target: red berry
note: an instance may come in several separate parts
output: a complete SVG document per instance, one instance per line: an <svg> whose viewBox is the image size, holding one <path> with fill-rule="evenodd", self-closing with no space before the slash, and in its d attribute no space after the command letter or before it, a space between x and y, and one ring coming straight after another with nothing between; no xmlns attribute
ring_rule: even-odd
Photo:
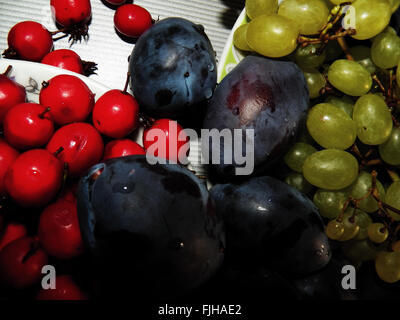
<svg viewBox="0 0 400 320"><path fill-rule="evenodd" d="M189 140L185 133L183 128L175 121L167 119L161 119L154 122L152 126L144 131L143 138L143 144L146 151L151 153L151 155L179 163L179 159L184 159L188 151L183 147L187 144ZM161 133L161 139L159 142L158 138Z"/></svg>
<svg viewBox="0 0 400 320"><path fill-rule="evenodd" d="M39 247L38 241L29 237L23 237L8 244L0 253L0 277L2 283L9 287L17 289L28 287L40 281L42 277L42 268L47 264L48 260L47 255L44 250Z"/></svg>
<svg viewBox="0 0 400 320"><path fill-rule="evenodd" d="M89 22L92 13L90 0L51 0L50 4L53 17L58 24L65 27L69 27L74 26L78 24L86 24Z"/></svg>
<svg viewBox="0 0 400 320"><path fill-rule="evenodd" d="M5 176L4 180L6 192L19 204L24 207L40 207L50 202L57 193L61 186L63 178L63 169L62 162L58 160L55 156L46 150L42 149L33 149L20 155L9 168Z"/></svg>
<svg viewBox="0 0 400 320"><path fill-rule="evenodd" d="M16 106L9 110L4 119L4 135L7 142L12 146L18 149L29 149L43 146L49 141L54 131L54 126L53 121L48 109L41 105L32 103L24 103Z"/></svg>
<svg viewBox="0 0 400 320"><path fill-rule="evenodd" d="M83 253L83 246L77 213L77 209L76 204L65 200L58 200L58 201L46 207L40 217L39 224L38 234L41 245L46 251L50 255L60 259L70 259L78 256Z"/></svg>
<svg viewBox="0 0 400 320"><path fill-rule="evenodd" d="M43 59L43 57L51 51L53 47L53 40L49 31L41 24L33 21L25 21L17 24L12 28L8 34L8 43L9 49L14 50L20 59L39 62Z"/></svg>
<svg viewBox="0 0 400 320"><path fill-rule="evenodd" d="M73 51L68 49L58 49L60 50L55 50L49 53L42 59L41 63L58 67L59 68L64 69L81 74L84 74L83 64L81 59L79 55Z"/></svg>
<svg viewBox="0 0 400 320"><path fill-rule="evenodd" d="M108 3L115 6L124 4L127 1L125 0L104 0Z"/></svg>
<svg viewBox="0 0 400 320"><path fill-rule="evenodd" d="M77 198L76 198L79 180L77 181L69 179L68 179L65 186L62 191L59 197L59 200L63 200L68 201L72 203L76 204Z"/></svg>
<svg viewBox="0 0 400 320"><path fill-rule="evenodd" d="M74 123L63 127L54 133L47 146L47 150L52 153L56 152L61 146L65 149L58 154L58 158L63 162L68 164L69 175L73 177L80 177L92 166L98 163L102 158L104 146L101 136L95 128L89 124L85 123Z"/></svg>
<svg viewBox="0 0 400 320"><path fill-rule="evenodd" d="M103 134L110 137L118 139L125 137L137 128L139 120L139 105L133 96L120 90L112 90L107 92L101 97L99 98L94 107L93 112L93 122L95 127Z"/></svg>
<svg viewBox="0 0 400 320"><path fill-rule="evenodd" d="M5 230L1 233L0 238L0 251L7 245L12 242L27 235L27 231L25 226L21 224L13 222L10 222L5 228Z"/></svg>
<svg viewBox="0 0 400 320"><path fill-rule="evenodd" d="M13 148L2 139L0 137L0 195L6 194L5 193L4 178L7 171L11 165L12 165L19 155L19 152Z"/></svg>
<svg viewBox="0 0 400 320"><path fill-rule="evenodd" d="M56 289L41 289L38 293L36 297L37 300L88 300L87 296L74 281L71 276L67 275L63 275L59 276L56 276Z"/></svg>
<svg viewBox="0 0 400 320"><path fill-rule="evenodd" d="M145 155L146 153L144 149L137 143L131 140L127 139L122 139L124 140L115 140L108 143L105 148L103 159L103 161L114 158L123 157L131 155Z"/></svg>
<svg viewBox="0 0 400 320"><path fill-rule="evenodd" d="M40 92L40 104L46 107L50 107L50 112L53 117L55 123L59 125L63 125L74 122L80 122L86 120L93 108L94 104L94 95L86 84L82 80L77 77L69 75L60 75L53 78L46 84L44 86Z"/></svg>
<svg viewBox="0 0 400 320"><path fill-rule="evenodd" d="M153 25L153 21L150 13L144 8L140 6L133 4L125 4L117 9L114 16L114 24L117 31L126 36L134 38L140 37L143 33Z"/></svg>
<svg viewBox="0 0 400 320"><path fill-rule="evenodd" d="M8 78L5 74L0 74L0 124L3 123L4 118L9 109L13 107L18 104L26 102L26 92L24 87Z"/></svg>

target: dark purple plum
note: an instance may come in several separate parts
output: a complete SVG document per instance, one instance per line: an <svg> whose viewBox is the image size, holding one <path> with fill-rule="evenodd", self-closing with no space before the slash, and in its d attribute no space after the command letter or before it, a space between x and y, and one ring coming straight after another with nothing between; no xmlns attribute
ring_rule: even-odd
<svg viewBox="0 0 400 320"><path fill-rule="evenodd" d="M152 165L148 163L145 156L131 156L111 160L93 167L87 176L80 180L78 195L78 215L83 239L93 259L93 270L101 287L100 291L113 295L126 294L133 296L161 298L179 296L194 289L210 278L218 269L223 260L225 240L222 222L216 214L213 203L206 188L190 171L176 164L160 164Z"/></svg>
<svg viewBox="0 0 400 320"><path fill-rule="evenodd" d="M157 118L166 117L175 119L190 115L197 107L205 107L203 102L211 98L216 85L217 75L215 52L202 26L181 18L167 18L156 23L138 39L130 59L131 88L143 111L150 116Z"/></svg>
<svg viewBox="0 0 400 320"><path fill-rule="evenodd" d="M292 62L273 60L257 56L247 56L223 79L216 89L209 104L203 127L205 129L231 130L238 129L244 130L249 129L254 129L254 156L255 172L262 172L275 161L280 158L295 140L299 131L304 125L309 105L309 97L307 85L301 70ZM213 153L220 152L220 164L214 164L214 168L220 176L231 176L236 174L234 169L240 166L230 153L228 157L232 164L224 161L224 140L220 139L219 143L209 144L210 160ZM242 154L244 154L246 143L243 138Z"/></svg>
<svg viewBox="0 0 400 320"><path fill-rule="evenodd" d="M215 201L217 211L223 218L225 224L227 244L226 256L234 256L244 261L251 261L293 276L306 275L321 269L330 261L331 252L328 240L325 234L323 222L314 204L304 195L292 187L274 178L268 177L256 177L240 184L222 184L214 186L210 191L211 196Z"/></svg>

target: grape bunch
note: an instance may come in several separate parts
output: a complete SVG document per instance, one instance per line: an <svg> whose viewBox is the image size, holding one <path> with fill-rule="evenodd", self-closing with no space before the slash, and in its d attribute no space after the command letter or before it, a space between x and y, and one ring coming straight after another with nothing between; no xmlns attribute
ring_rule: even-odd
<svg viewBox="0 0 400 320"><path fill-rule="evenodd" d="M279 2L275 0L246 0L247 21L234 32L234 46L245 54L261 55L270 58L295 62L302 71L307 83L311 100L305 127L298 140L284 156L284 161L288 170L285 174L284 181L309 196L317 207L325 221L325 231L331 241L337 243L345 257L359 268L363 262L375 261L375 269L380 279L388 283L400 282L400 116L400 38L390 24L391 16L399 7L400 1L374 0L339 1L335 0L286 0ZM356 26L344 27L352 17Z"/></svg>

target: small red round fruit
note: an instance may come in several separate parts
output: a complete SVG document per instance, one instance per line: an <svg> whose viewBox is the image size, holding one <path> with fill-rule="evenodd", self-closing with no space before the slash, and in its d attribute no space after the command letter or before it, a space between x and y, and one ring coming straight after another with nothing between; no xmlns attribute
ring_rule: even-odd
<svg viewBox="0 0 400 320"><path fill-rule="evenodd" d="M74 123L62 127L54 133L47 146L47 150L52 153L54 153L62 147L64 149L57 156L61 161L68 164L68 172L71 177L80 177L91 167L99 162L103 156L104 146L102 138L98 131L92 126L86 123Z"/></svg>
<svg viewBox="0 0 400 320"><path fill-rule="evenodd" d="M13 107L18 104L26 102L26 92L24 87L8 78L5 74L0 74L0 124L3 123L4 118L6 113Z"/></svg>
<svg viewBox="0 0 400 320"><path fill-rule="evenodd" d="M12 28L8 34L8 43L9 49L14 51L20 59L39 62L43 59L43 57L51 51L53 47L53 41L52 36L48 30L41 24L33 21L25 21L19 23L12 27Z"/></svg>
<svg viewBox="0 0 400 320"><path fill-rule="evenodd" d="M76 180L68 179L58 199L68 201L74 204L78 203L77 202L77 191L79 183L79 180Z"/></svg>
<svg viewBox="0 0 400 320"><path fill-rule="evenodd" d="M82 290L75 282L71 276L67 275L62 275L60 276L56 276L55 282L56 284L56 289L41 289L36 296L36 300L88 300L88 297Z"/></svg>
<svg viewBox="0 0 400 320"><path fill-rule="evenodd" d="M144 8L140 6L133 4L125 4L117 9L114 16L114 24L117 31L126 36L134 38L139 37L154 24L150 13Z"/></svg>
<svg viewBox="0 0 400 320"><path fill-rule="evenodd" d="M155 121L152 126L144 131L143 138L143 143L145 150L153 156L163 158L178 163L182 162L178 160L186 160L186 156L188 152L187 148L185 147L189 141L189 139L185 133L184 129L175 121L167 119L161 119Z"/></svg>
<svg viewBox="0 0 400 320"><path fill-rule="evenodd" d="M50 112L56 124L61 125L70 124L68 123L85 121L94 107L94 95L87 85L82 80L77 77L69 75L58 75L50 80L49 82L44 84L39 96L40 104L51 109Z"/></svg>
<svg viewBox="0 0 400 320"><path fill-rule="evenodd" d="M4 180L6 192L20 205L24 207L40 207L50 202L58 192L61 186L63 178L63 167L62 162L58 160L55 156L45 149L33 149L21 154L7 170Z"/></svg>
<svg viewBox="0 0 400 320"><path fill-rule="evenodd" d="M48 254L59 259L70 259L78 256L83 253L83 246L77 213L77 209L76 204L65 200L58 200L58 201L46 207L40 216L38 232L39 239L42 246Z"/></svg>
<svg viewBox="0 0 400 320"><path fill-rule="evenodd" d="M138 127L139 119L139 106L135 98L131 95L125 92L118 90L110 90L98 99L93 109L93 124L99 132L105 135L116 139L120 139L125 137Z"/></svg>
<svg viewBox="0 0 400 320"><path fill-rule="evenodd" d="M103 157L103 161L105 161L109 159L123 157L133 155L145 155L146 153L143 147L142 147L137 143L131 140L127 139L124 139L120 140L114 140L108 143L105 147L104 155Z"/></svg>
<svg viewBox="0 0 400 320"><path fill-rule="evenodd" d="M38 240L28 237L23 237L10 243L0 251L0 278L2 283L8 287L19 289L28 287L40 281L42 277L42 268L48 263L48 257L44 250L40 248Z"/></svg>
<svg viewBox="0 0 400 320"><path fill-rule="evenodd" d="M42 59L41 63L44 64L55 66L59 68L82 74L84 73L83 64L81 59L79 55L73 51L68 49L58 49L60 50L55 50L49 53Z"/></svg>
<svg viewBox="0 0 400 320"><path fill-rule="evenodd" d="M14 222L10 222L12 223L7 224L4 230L4 231L1 232L0 237L0 251L7 245L12 242L27 235L27 231L26 227L22 224Z"/></svg>
<svg viewBox="0 0 400 320"><path fill-rule="evenodd" d="M5 140L12 146L21 150L30 149L45 146L50 139L54 131L54 126L53 121L48 109L41 105L33 103L22 103L9 110L5 117L3 127L4 125L4 132Z"/></svg>
<svg viewBox="0 0 400 320"><path fill-rule="evenodd" d="M19 155L19 153L16 149L12 148L9 144L2 139L0 137L0 195L4 195L5 193L4 178L7 171L11 165L12 165Z"/></svg>
<svg viewBox="0 0 400 320"><path fill-rule="evenodd" d="M50 3L52 14L55 21L62 26L66 27L70 27L79 24L86 24L90 20L92 12L90 0L51 0Z"/></svg>
<svg viewBox="0 0 400 320"><path fill-rule="evenodd" d="M108 3L112 5L117 6L124 4L127 1L125 0L104 0Z"/></svg>

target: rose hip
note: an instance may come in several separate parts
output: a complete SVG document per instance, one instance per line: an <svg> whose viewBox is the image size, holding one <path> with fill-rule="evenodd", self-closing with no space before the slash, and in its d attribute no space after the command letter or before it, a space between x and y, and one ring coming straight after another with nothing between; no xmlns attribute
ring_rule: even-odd
<svg viewBox="0 0 400 320"><path fill-rule="evenodd" d="M82 290L75 282L71 276L67 275L56 276L56 289L41 289L38 293L36 297L37 300L88 300L88 297Z"/></svg>
<svg viewBox="0 0 400 320"><path fill-rule="evenodd" d="M120 140L114 140L108 143L105 148L103 159L103 161L114 158L123 157L131 155L145 155L146 153L143 147L142 147L137 143L131 140L127 139L124 139Z"/></svg>
<svg viewBox="0 0 400 320"><path fill-rule="evenodd" d="M4 195L5 193L4 178L7 171L11 165L12 165L19 155L19 152L2 139L0 137L0 195Z"/></svg>

